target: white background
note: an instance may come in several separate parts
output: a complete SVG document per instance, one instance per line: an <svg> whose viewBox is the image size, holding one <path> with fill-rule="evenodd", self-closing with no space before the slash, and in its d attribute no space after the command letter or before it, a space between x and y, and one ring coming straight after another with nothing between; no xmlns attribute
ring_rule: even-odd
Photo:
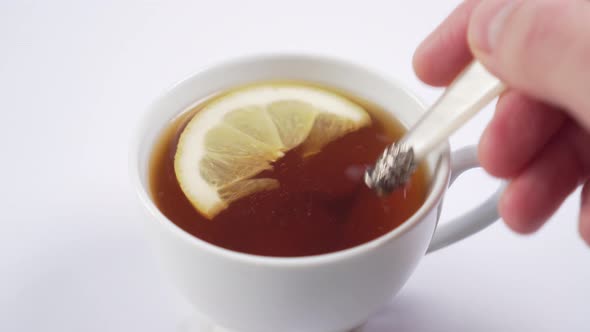
<svg viewBox="0 0 590 332"><path fill-rule="evenodd" d="M0 331L186 331L191 319L191 309L167 282L155 264L143 234L141 214L127 177L127 149L130 133L149 102L164 89L198 69L232 57L266 51L303 51L345 57L400 79L429 104L441 93L420 83L411 70L411 56L419 41L448 14L459 1L424 0L402 1L371 0L357 1L227 1L50 1L0 0ZM571 199L537 235L523 237L511 233L501 222L462 242L425 258L402 292L364 327L366 332L472 331L588 331L590 327L590 249L583 244L577 233L577 196ZM491 191L495 182L480 172L473 172L458 183L447 202L445 217L456 215ZM476 143L493 110L489 107L451 139L453 148Z"/></svg>

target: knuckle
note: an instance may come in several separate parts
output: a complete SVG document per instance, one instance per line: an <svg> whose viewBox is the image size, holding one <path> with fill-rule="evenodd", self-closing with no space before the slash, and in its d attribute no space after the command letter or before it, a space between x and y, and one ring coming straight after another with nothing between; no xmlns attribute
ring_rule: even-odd
<svg viewBox="0 0 590 332"><path fill-rule="evenodd" d="M568 0L536 0L532 1L528 1L521 7L525 15L523 37L523 45L525 49L542 50L552 46L560 46L566 44L571 36L568 36L565 32L571 18L571 4L575 2Z"/></svg>
<svg viewBox="0 0 590 332"><path fill-rule="evenodd" d="M531 79L540 74L538 69L546 67L559 59L559 54L571 45L573 35L567 31L570 25L574 1L568 0L529 0L523 2L515 10L508 23L507 32L502 61L511 65L513 69L522 73L527 79Z"/></svg>

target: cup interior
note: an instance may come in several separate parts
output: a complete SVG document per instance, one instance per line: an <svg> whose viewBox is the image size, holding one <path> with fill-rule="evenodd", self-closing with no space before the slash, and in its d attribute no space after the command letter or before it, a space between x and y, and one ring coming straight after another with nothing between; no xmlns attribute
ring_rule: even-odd
<svg viewBox="0 0 590 332"><path fill-rule="evenodd" d="M419 120L424 111L424 106L415 96L394 80L382 76L360 66L338 59L307 55L264 55L238 59L219 64L201 71L175 85L154 101L143 118L131 147L130 164L131 177L142 202L149 212L173 231L184 233L180 236L200 247L241 258L253 255L231 251L201 240L185 232L164 216L155 205L151 197L149 186L149 161L154 146L161 133L174 118L190 107L213 94L238 86L259 81L278 80L292 80L316 83L345 91L377 105L389 112L407 128ZM410 218L387 234L364 244L345 250L321 255L291 258L257 256L265 261L287 260L292 261L312 259L321 259L320 256L335 256L353 253L392 239L406 231L416 223L429 211L434 208L444 192L449 176L449 153L448 144L444 144L435 152L430 154L426 160L430 179L429 194L420 209Z"/></svg>

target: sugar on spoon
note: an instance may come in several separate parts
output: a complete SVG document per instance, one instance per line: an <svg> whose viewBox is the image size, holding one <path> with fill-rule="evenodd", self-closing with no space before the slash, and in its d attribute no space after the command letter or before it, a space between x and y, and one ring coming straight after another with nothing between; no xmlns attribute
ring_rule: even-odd
<svg viewBox="0 0 590 332"><path fill-rule="evenodd" d="M429 153L435 149L479 111L504 91L505 87L503 83L491 74L478 61L473 61L461 73L422 117L401 139L387 147L374 165L365 172L365 184L379 195L384 196L401 187L408 181L418 165Z"/></svg>

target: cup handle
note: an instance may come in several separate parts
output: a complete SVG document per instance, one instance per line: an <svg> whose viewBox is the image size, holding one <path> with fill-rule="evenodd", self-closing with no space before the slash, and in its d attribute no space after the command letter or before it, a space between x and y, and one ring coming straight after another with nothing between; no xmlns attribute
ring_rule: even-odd
<svg viewBox="0 0 590 332"><path fill-rule="evenodd" d="M427 252L430 253L463 239L480 231L499 219L497 207L499 199L506 185L503 181L499 188L488 198L484 202L470 210L464 214L447 222L442 223L438 223L433 237ZM474 145L459 150L452 153L451 158L451 174L449 186L464 172L471 169L481 167L477 157L477 149Z"/></svg>

